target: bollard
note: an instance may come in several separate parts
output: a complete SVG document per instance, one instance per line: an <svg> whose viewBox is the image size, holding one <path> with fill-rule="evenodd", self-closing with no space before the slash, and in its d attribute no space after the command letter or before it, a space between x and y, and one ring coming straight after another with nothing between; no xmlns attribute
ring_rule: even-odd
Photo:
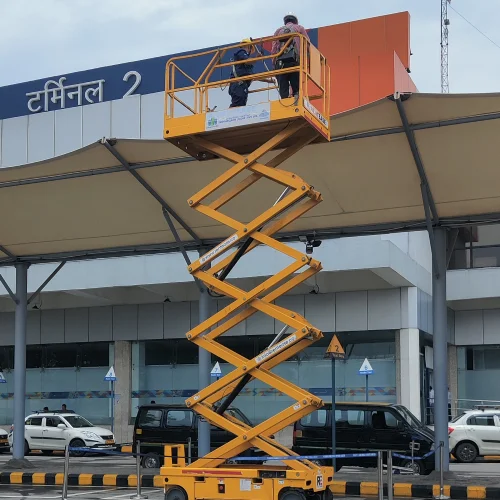
<svg viewBox="0 0 500 500"><path fill-rule="evenodd" d="M140 439L136 443L136 470L137 484L136 495L130 496L131 500L141 500L149 498L145 495L141 495L141 473L140 468L141 464L140 447Z"/></svg>
<svg viewBox="0 0 500 500"><path fill-rule="evenodd" d="M188 454L187 452L188 464L190 465L192 461L192 440L190 436L188 439Z"/></svg>
<svg viewBox="0 0 500 500"><path fill-rule="evenodd" d="M440 461L440 492L439 496L435 497L439 500L449 500L450 497L446 496L444 493L444 473L443 469L444 455L443 451L444 449L444 443L441 441L439 445Z"/></svg>
<svg viewBox="0 0 500 500"><path fill-rule="evenodd" d="M66 445L65 450L64 461L63 482L62 496L62 500L69 500L67 499L68 491L68 485L69 463L69 445Z"/></svg>
<svg viewBox="0 0 500 500"><path fill-rule="evenodd" d="M388 451L387 454L387 499L389 500L393 500L393 478L392 457L392 451Z"/></svg>
<svg viewBox="0 0 500 500"><path fill-rule="evenodd" d="M384 493L383 488L384 490L383 471L383 452L378 450L377 455L377 462L378 484L378 500L384 500Z"/></svg>

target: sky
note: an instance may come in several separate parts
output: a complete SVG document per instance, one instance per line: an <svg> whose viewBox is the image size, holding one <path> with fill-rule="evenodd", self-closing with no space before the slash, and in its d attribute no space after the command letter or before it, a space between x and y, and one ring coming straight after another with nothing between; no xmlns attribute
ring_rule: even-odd
<svg viewBox="0 0 500 500"><path fill-rule="evenodd" d="M421 92L440 92L440 0L249 0L245 2L230 0L0 0L0 86L93 68L233 42L248 36L257 37L271 34L282 22L283 15L290 10L297 14L302 25L312 28L408 10L411 16L412 77ZM500 49L486 39L450 8L450 31L449 68L451 92L492 92L500 90ZM452 0L452 6L500 46L500 35L497 28L500 15L500 0Z"/></svg>

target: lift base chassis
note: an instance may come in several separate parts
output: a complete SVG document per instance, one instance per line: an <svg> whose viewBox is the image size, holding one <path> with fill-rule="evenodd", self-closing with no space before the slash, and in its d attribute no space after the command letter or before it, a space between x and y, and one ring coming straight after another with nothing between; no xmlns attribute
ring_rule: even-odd
<svg viewBox="0 0 500 500"><path fill-rule="evenodd" d="M165 491L166 499L169 491L181 488L185 494L185 498L238 500L273 499L280 500L289 496L294 499L301 499L301 494L316 500L325 500L332 497L328 487L333 481L333 467L318 467L317 470L308 472L296 471L280 466L261 466L257 468L245 468L240 465L236 467L197 469L185 467L162 468L161 473L165 478ZM293 491L297 495L292 495Z"/></svg>

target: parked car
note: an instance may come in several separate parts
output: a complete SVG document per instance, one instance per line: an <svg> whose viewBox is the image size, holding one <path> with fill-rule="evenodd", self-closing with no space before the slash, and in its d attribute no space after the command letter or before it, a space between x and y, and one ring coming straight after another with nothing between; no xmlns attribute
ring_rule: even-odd
<svg viewBox="0 0 500 500"><path fill-rule="evenodd" d="M500 455L500 408L495 409L477 409L468 411L452 420L449 425L449 441L450 451L456 459L460 462L470 463L475 461L477 457L489 455Z"/></svg>
<svg viewBox="0 0 500 500"><path fill-rule="evenodd" d="M360 453L367 451L390 450L410 457L412 446L415 457L423 456L434 449L434 434L426 427L403 405L363 402L338 402L336 406L335 418L336 426L336 452L342 454ZM324 407L308 415L295 423L293 435L293 450L300 455L327 455L332 453L331 415L332 405L326 403ZM412 469L419 474L429 474L435 467L435 458L433 454L422 460L401 459L394 456L393 465ZM338 459L336 463L337 471L343 466L376 467L376 458L366 457L364 458ZM330 464L332 460L324 460L321 464Z"/></svg>
<svg viewBox="0 0 500 500"><path fill-rule="evenodd" d="M197 456L198 448L197 429L199 416L192 410L181 404L175 405L151 404L140 407L136 416L133 437L133 448L135 453L135 443L139 438L140 442L141 454L146 454L142 459L142 466L146 468L158 468L162 466L163 445L168 444L186 444L186 457L190 454L195 460ZM233 439L234 435L229 432L211 425L211 450L215 449ZM230 407L225 412L250 426L254 425L238 408ZM245 456L264 455L258 450L252 449L243 454ZM191 443L191 451L188 450L188 443Z"/></svg>
<svg viewBox="0 0 500 500"><path fill-rule="evenodd" d="M10 447L8 439L8 433L4 429L0 429L0 453L8 452L10 449Z"/></svg>
<svg viewBox="0 0 500 500"><path fill-rule="evenodd" d="M50 455L53 451L65 449L66 445L77 448L91 448L97 451L105 449L115 449L115 439L113 434L107 429L95 426L82 416L71 412L48 412L29 415L25 420L25 456L32 450L41 450L43 454ZM13 445L13 426L8 436L9 446ZM83 456L86 452L72 451L72 456Z"/></svg>

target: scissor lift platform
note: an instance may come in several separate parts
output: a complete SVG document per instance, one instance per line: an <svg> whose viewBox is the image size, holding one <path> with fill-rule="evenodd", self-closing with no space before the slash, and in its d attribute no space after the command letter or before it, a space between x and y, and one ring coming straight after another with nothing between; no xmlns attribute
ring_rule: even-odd
<svg viewBox="0 0 500 500"><path fill-rule="evenodd" d="M295 34L257 40L254 45L266 45L278 39L282 42L281 54L295 42L300 49L300 64L293 68L278 69L233 79L214 79L215 72L233 65L224 59L244 44L171 59L167 64L164 138L201 161L216 157L225 159L234 164L187 201L192 208L231 228L235 232L187 267L190 273L206 285L210 293L233 300L230 304L187 333L187 338L235 367L233 371L186 400L186 404L212 424L234 434L234 439L190 464L181 456L176 459L167 458L161 473L165 478L165 500L210 499L242 499L304 500L308 498L323 500L332 496L328 486L333 482L333 469L302 459L274 439L276 433L322 406L322 400L274 373L272 369L321 338L323 334L298 313L276 305L276 300L320 271L322 263L272 237L321 202L321 194L297 175L278 167L308 144L328 141L330 137L329 112L330 71L325 59L305 37ZM300 73L300 96L279 100L269 100L245 107L216 111L210 109L209 91L236 81L246 79L269 79L291 71ZM255 379L288 395L295 403L257 426L250 427L225 411L245 386ZM270 345L253 359L247 359L216 341L219 337L257 312L266 314L286 325ZM290 258L292 263L250 290L243 290L225 280L240 259L258 245L266 245ZM262 213L250 221L240 222L235 214L228 215L220 210L231 200L263 178L278 183L284 191L273 206L262 208ZM281 457L283 465L227 465L228 461L251 448L257 448L275 459ZM204 57L209 63L199 76L190 76L185 68L194 66L185 62L188 58ZM259 56L244 62L257 64L272 57L259 50ZM258 161L273 150L279 150L265 164ZM175 87L179 74L188 85ZM185 113L175 116L181 106ZM254 92L269 91L264 87ZM185 103L186 95L193 101Z"/></svg>

